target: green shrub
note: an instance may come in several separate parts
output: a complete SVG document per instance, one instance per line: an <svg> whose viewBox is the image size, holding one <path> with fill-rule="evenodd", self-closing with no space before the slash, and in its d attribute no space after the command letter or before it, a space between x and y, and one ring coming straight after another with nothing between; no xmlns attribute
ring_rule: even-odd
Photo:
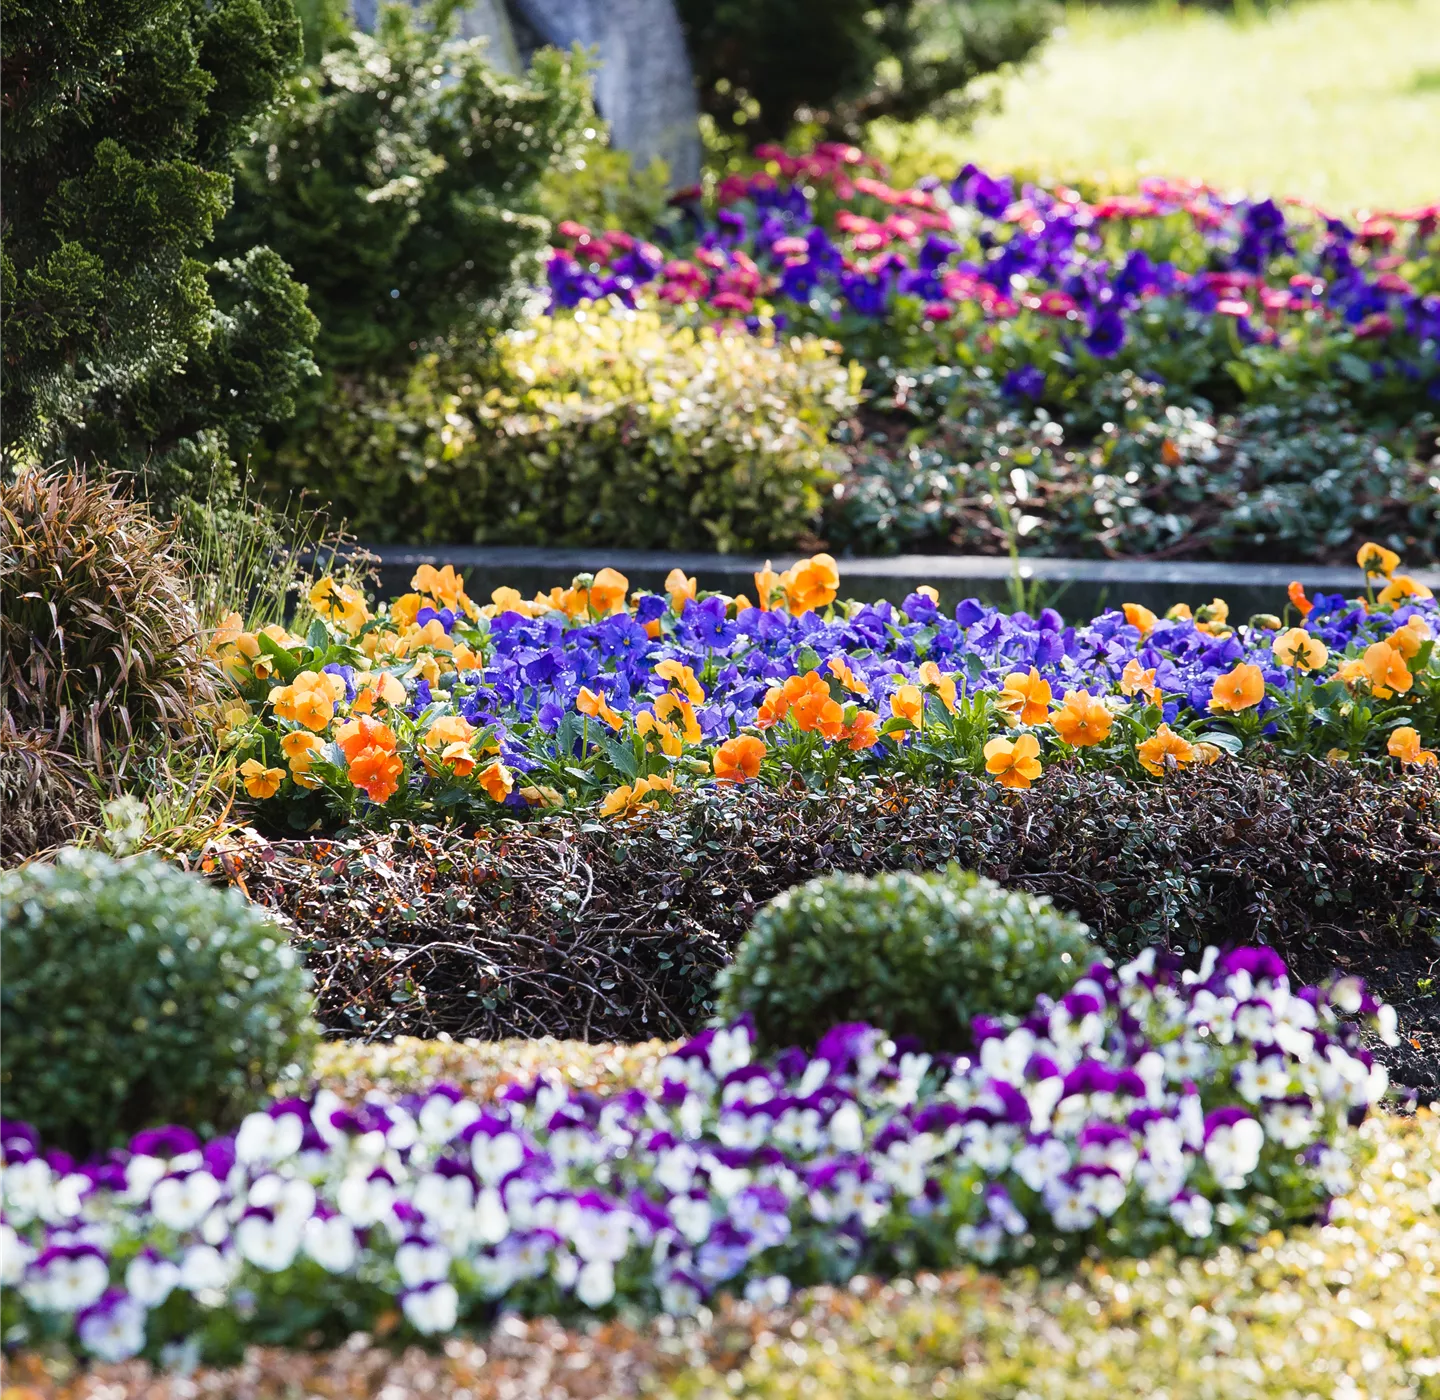
<svg viewBox="0 0 1440 1400"><path fill-rule="evenodd" d="M915 1036L929 1049L962 1049L969 1043L969 1024L976 1015L1024 1014L1039 994L1060 995L1097 954L1084 925L1045 898L1003 888L986 878L952 865L939 874L891 873L872 878L840 874L816 879L785 892L760 910L719 983L718 1018L728 1022L748 1012L754 1018L759 1044L812 1046L836 1023L864 1020L899 1035Z"/></svg>
<svg viewBox="0 0 1440 1400"><path fill-rule="evenodd" d="M229 1127L274 1083L298 1078L308 1064L312 1041L306 976L280 928L234 890L216 891L196 877L146 855L120 863L100 853L66 849L53 864L36 864L0 873L3 963L4 1061L0 1076L7 1116L34 1123L46 1141L80 1154L103 1150L142 1128L176 1121L203 1133Z"/></svg>
<svg viewBox="0 0 1440 1400"><path fill-rule="evenodd" d="M150 498L165 511L190 494L192 475L224 487L259 428L292 414L296 389L314 369L308 352L317 330L302 289L272 250L244 242L216 261L211 237L230 200L232 150L280 95L287 73L299 63L301 32L290 0L80 0L62 5L6 0L1 48L6 79L5 215L0 233L0 275L6 311L1 447L6 458L34 465L68 457L144 474Z"/></svg>
<svg viewBox="0 0 1440 1400"><path fill-rule="evenodd" d="M484 367L461 368L456 361L430 357L401 385L375 380L352 383L329 405L318 433L289 445L271 464L271 480L286 490L311 485L325 490L360 539L550 545L610 544L638 548L713 548L725 552L789 545L811 525L839 454L828 441L836 419L853 406L859 372L841 367L823 343L797 341L770 346L751 336L680 327L652 312L618 314L606 309L599 315L546 317L504 338Z"/></svg>
<svg viewBox="0 0 1440 1400"><path fill-rule="evenodd" d="M455 38L460 6L440 2L418 16L405 4L382 4L375 35L356 32L329 6L306 5L312 49L329 49L289 84L289 102L255 128L239 162L233 210L217 233L222 248L244 249L261 242L280 252L306 286L321 328L315 357L323 369L362 372L408 365L418 348L474 320L541 274L537 258L551 227L540 213L540 177L582 143L582 131L594 118L582 59L542 48L522 81L500 73L487 62L484 41ZM291 436L309 431L303 416Z"/></svg>

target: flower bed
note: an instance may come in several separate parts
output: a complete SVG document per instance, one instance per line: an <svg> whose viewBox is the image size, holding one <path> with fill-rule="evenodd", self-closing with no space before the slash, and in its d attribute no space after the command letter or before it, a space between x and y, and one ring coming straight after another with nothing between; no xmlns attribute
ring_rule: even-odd
<svg viewBox="0 0 1440 1400"><path fill-rule="evenodd" d="M502 587L484 609L471 602L454 570L421 566L410 593L372 616L361 594L322 579L311 598L321 615L302 639L275 627L247 634L234 614L210 647L248 702L225 708L219 739L236 753L245 789L271 826L452 816L483 825L518 809L597 805L600 818L623 820L697 782L796 784L815 791L878 772L922 784L983 772L1004 788L1028 789L1057 758L1142 779L1248 752L1433 767L1440 734L1440 670L1434 658L1437 603L1387 549L1367 544L1359 555L1375 585L1360 600L1291 591L1285 614L1231 622L1223 600L1161 617L1134 603L1070 628L1053 609L1007 615L968 599L945 617L932 589L914 592L901 604L838 604L839 568L825 555L755 576L758 601L697 592L696 581L673 571L669 596L637 593L611 568L530 600Z"/></svg>
<svg viewBox="0 0 1440 1400"><path fill-rule="evenodd" d="M711 212L694 203L665 231L668 250L626 234L563 223L548 269L554 306L608 297L633 305L637 290L703 317L749 317L753 325L832 336L866 362L982 364L1018 399L1060 407L1121 366L1217 402L1285 397L1299 386L1337 385L1359 405L1402 419L1440 396L1434 352L1440 340L1440 206L1372 217L1355 226L1293 200L1289 213L1271 200L1230 199L1198 182L1146 180L1139 194L1087 201L1070 189L1046 190L966 166L949 185L935 176L896 190L877 177L881 168L855 148L828 145L800 157L762 147L763 170L721 180Z"/></svg>
<svg viewBox="0 0 1440 1400"><path fill-rule="evenodd" d="M751 1065L746 1026L707 1031L664 1060L660 1093L628 1092L607 1101L541 1079L482 1106L445 1086L397 1102L374 1096L351 1110L328 1090L253 1113L234 1136L203 1144L181 1126L141 1133L127 1154L84 1168L40 1148L23 1124L4 1129L6 1341L68 1340L111 1362L186 1339L205 1356L232 1355L244 1339L331 1338L376 1321L397 1303L407 1331L429 1336L489 1317L497 1305L547 1313L631 1305L688 1315L720 1288L784 1300L792 1286L944 1265L957 1258L1033 1260L1049 1267L1091 1249L1112 1253L1205 1249L1319 1213L1351 1184L1348 1125L1386 1090L1386 1073L1359 1044L1358 1013L1393 1044L1395 1015L1349 977L1322 988L1291 988L1283 962L1268 948L1207 953L1199 973L1185 973L1152 950L1119 970L1097 963L1058 1004L1041 997L1029 1017L974 1021L975 1059L918 1054L860 1025L836 1027L810 1056L789 1050L769 1066Z"/></svg>
<svg viewBox="0 0 1440 1400"><path fill-rule="evenodd" d="M1359 1132L1369 1152L1350 1195L1331 1204L1328 1224L1267 1235L1252 1249L1223 1247L1204 1259L1163 1250L1143 1260L1089 1261L1053 1279L1018 1270L999 1277L969 1269L882 1284L857 1277L847 1287L806 1289L785 1306L725 1298L693 1320L566 1327L552 1319L507 1319L483 1338L450 1338L442 1353L412 1345L401 1353L385 1343L392 1327L323 1353L252 1347L242 1367L163 1377L141 1361L67 1368L57 1356L20 1355L8 1367L11 1383L65 1400L190 1400L291 1392L360 1400L384 1393L425 1393L446 1400L513 1400L518 1394L596 1400L627 1396L788 1396L809 1383L869 1400L905 1400L917 1393L955 1394L959 1380L982 1394L1008 1394L1020 1383L1047 1400L1080 1400L1093 1395L1097 1372L1120 1393L1146 1393L1162 1375L1172 1390L1253 1400L1276 1395L1295 1377L1335 1376L1337 1388L1360 1376L1373 1394L1426 1395L1434 1388L1440 1344L1440 1131L1432 1112L1414 1118L1370 1117Z"/></svg>

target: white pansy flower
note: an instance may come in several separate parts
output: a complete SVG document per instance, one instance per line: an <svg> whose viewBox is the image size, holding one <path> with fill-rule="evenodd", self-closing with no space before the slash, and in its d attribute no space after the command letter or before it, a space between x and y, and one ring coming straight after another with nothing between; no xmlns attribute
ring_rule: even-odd
<svg viewBox="0 0 1440 1400"><path fill-rule="evenodd" d="M80 1342L87 1352L103 1362L116 1363L133 1357L143 1349L145 1342L146 1308L138 1299L124 1296L105 1308L95 1310L80 1320L77 1331Z"/></svg>
<svg viewBox="0 0 1440 1400"><path fill-rule="evenodd" d="M275 1163L293 1156L299 1151L304 1135L304 1122L298 1114L286 1113L274 1116L261 1112L248 1114L242 1122L235 1140L236 1159L242 1163Z"/></svg>
<svg viewBox="0 0 1440 1400"><path fill-rule="evenodd" d="M404 1289L416 1289L428 1283L443 1281L448 1278L452 1262L450 1252L439 1245L407 1240L395 1252L395 1264Z"/></svg>
<svg viewBox="0 0 1440 1400"><path fill-rule="evenodd" d="M303 1246L307 1254L330 1273L346 1273L355 1265L358 1251L354 1229L345 1218L336 1216L324 1219L312 1216L304 1225L301 1235Z"/></svg>
<svg viewBox="0 0 1440 1400"><path fill-rule="evenodd" d="M481 1116L481 1110L475 1102L469 1099L453 1100L446 1095L432 1094L421 1106L418 1117L419 1130L423 1139L432 1144L447 1143L456 1137L467 1127Z"/></svg>
<svg viewBox="0 0 1440 1400"><path fill-rule="evenodd" d="M1213 1130L1204 1146L1204 1157L1220 1185L1228 1189L1237 1189L1244 1186L1246 1180L1258 1165L1260 1152L1264 1142L1264 1131L1257 1119L1246 1117L1233 1123L1220 1126Z"/></svg>
<svg viewBox="0 0 1440 1400"><path fill-rule="evenodd" d="M278 1272L291 1266L299 1249L303 1226L298 1222L279 1219L273 1220L262 1214L252 1214L244 1217L237 1225L234 1234L235 1248L246 1261L267 1272Z"/></svg>
<svg viewBox="0 0 1440 1400"><path fill-rule="evenodd" d="M180 1281L180 1268L171 1260L147 1254L141 1254L132 1259L126 1269L125 1286L127 1293L148 1309L160 1307Z"/></svg>
<svg viewBox="0 0 1440 1400"><path fill-rule="evenodd" d="M150 1196L150 1211L159 1222L171 1229L182 1232L192 1229L202 1221L221 1197L221 1185L209 1171L195 1171L183 1177L166 1177L155 1184Z"/></svg>
<svg viewBox="0 0 1440 1400"><path fill-rule="evenodd" d="M478 1133L471 1139L471 1156L474 1167L481 1180L488 1185L494 1185L521 1165L524 1155L523 1142L514 1132L503 1131L492 1136L484 1133Z"/></svg>
<svg viewBox="0 0 1440 1400"><path fill-rule="evenodd" d="M577 1275L574 1288L577 1299L589 1308L599 1308L610 1302L615 1296L615 1285L613 1265L608 1259L597 1258L586 1262Z"/></svg>
<svg viewBox="0 0 1440 1400"><path fill-rule="evenodd" d="M72 1313L88 1307L99 1299L109 1285L109 1267L99 1254L87 1249L75 1254L51 1258L22 1285L22 1293L33 1306L40 1310Z"/></svg>
<svg viewBox="0 0 1440 1400"><path fill-rule="evenodd" d="M1173 1200L1169 1209L1171 1217L1189 1237L1199 1239L1208 1237L1212 1230L1213 1210L1210 1202L1203 1196L1192 1193L1186 1197Z"/></svg>
<svg viewBox="0 0 1440 1400"><path fill-rule="evenodd" d="M406 1294L401 1299L402 1312L411 1325L423 1335L436 1335L454 1329L458 1315L458 1294L454 1286L447 1282L440 1282Z"/></svg>

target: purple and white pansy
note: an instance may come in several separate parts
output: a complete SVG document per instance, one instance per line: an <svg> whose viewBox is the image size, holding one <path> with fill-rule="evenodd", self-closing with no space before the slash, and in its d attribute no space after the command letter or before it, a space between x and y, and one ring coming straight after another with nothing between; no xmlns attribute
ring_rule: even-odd
<svg viewBox="0 0 1440 1400"><path fill-rule="evenodd" d="M106 1361L206 1337L218 1317L241 1330L321 1278L324 1297L346 1301L348 1319L395 1309L415 1333L436 1336L504 1309L560 1313L627 1306L690 1313L721 1289L781 1302L793 1286L956 1263L1053 1259L1084 1249L1139 1253L1164 1243L1194 1250L1316 1214L1349 1186L1348 1132L1387 1089L1387 1074L1360 1042L1362 1018L1393 1043L1394 1017L1350 977L1325 988L1294 987L1271 949L1208 950L1197 972L1150 951L1121 968L1098 962L1058 1003L1042 997L1027 1017L976 1020L970 1056L929 1055L863 1025L836 1026L810 1054L796 1049L756 1064L746 1024L704 1031L662 1062L662 1089L601 1098L543 1077L475 1103L453 1088L348 1104L326 1089L252 1113L233 1136L202 1143L182 1127L143 1133L104 1162L83 1165L43 1147L24 1124L4 1124L0 1275L7 1338L61 1340Z"/></svg>

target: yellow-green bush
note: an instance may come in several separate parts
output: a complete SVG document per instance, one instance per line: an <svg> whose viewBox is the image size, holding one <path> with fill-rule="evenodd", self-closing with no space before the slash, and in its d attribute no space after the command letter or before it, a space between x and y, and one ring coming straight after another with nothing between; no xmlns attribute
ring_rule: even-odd
<svg viewBox="0 0 1440 1400"><path fill-rule="evenodd" d="M649 312L603 312L541 319L502 338L483 362L435 356L422 358L406 381L336 381L316 429L261 466L268 479L287 489L304 487L328 497L361 539L576 546L602 540L618 546L739 551L792 544L813 520L821 490L840 461L828 439L836 418L854 406L860 370L842 366L828 345L799 339L769 345L747 333L691 329Z"/></svg>

